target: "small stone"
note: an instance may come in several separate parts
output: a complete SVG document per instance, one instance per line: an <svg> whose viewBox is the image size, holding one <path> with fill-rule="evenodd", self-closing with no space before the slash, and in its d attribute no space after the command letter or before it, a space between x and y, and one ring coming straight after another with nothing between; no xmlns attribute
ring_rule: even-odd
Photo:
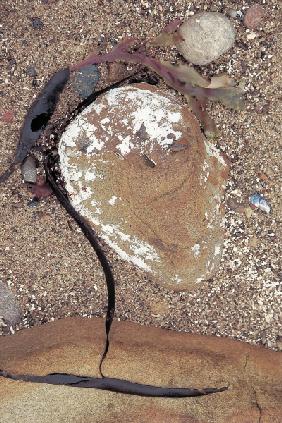
<svg viewBox="0 0 282 423"><path fill-rule="evenodd" d="M14 119L14 115L13 111L7 110L9 111L6 111L2 114L1 119L3 122L8 123L12 123Z"/></svg>
<svg viewBox="0 0 282 423"><path fill-rule="evenodd" d="M180 27L178 31L183 40L178 43L177 46L182 55L190 62L197 65L205 65L215 60L232 47L235 41L235 30L232 24L226 16L220 13L214 12L204 12L195 15L187 19Z"/></svg>
<svg viewBox="0 0 282 423"><path fill-rule="evenodd" d="M38 175L36 180L36 184L33 184L31 187L31 191L35 198L36 199L38 200L46 198L52 195L53 191L51 187L46 181L44 176L40 175Z"/></svg>
<svg viewBox="0 0 282 423"><path fill-rule="evenodd" d="M74 87L79 96L83 99L87 98L87 97L93 93L98 82L100 76L99 71L96 65L88 65L90 66L86 66L79 71L75 74L74 85Z"/></svg>
<svg viewBox="0 0 282 423"><path fill-rule="evenodd" d="M39 204L39 200L35 197L33 198L27 202L27 206L31 208L34 208L38 206Z"/></svg>
<svg viewBox="0 0 282 423"><path fill-rule="evenodd" d="M32 66L28 66L26 69L26 73L28 76L35 77L37 76L37 72L34 66L30 65Z"/></svg>
<svg viewBox="0 0 282 423"><path fill-rule="evenodd" d="M21 170L23 179L25 183L31 183L35 184L37 179L37 162L34 156L32 155L31 155L27 157L21 166Z"/></svg>
<svg viewBox="0 0 282 423"><path fill-rule="evenodd" d="M0 282L0 317L4 323L8 326L14 325L19 322L20 318L20 310L14 295L7 286L7 285L2 282Z"/></svg>
<svg viewBox="0 0 282 423"><path fill-rule="evenodd" d="M265 11L263 7L262 6L258 4L254 4L248 9L244 18L244 24L247 28L251 29L255 29L259 27L262 23L263 19L265 15Z"/></svg>
<svg viewBox="0 0 282 423"><path fill-rule="evenodd" d="M249 207L245 207L244 210L244 212L247 218L250 218L254 215L254 211Z"/></svg>
<svg viewBox="0 0 282 423"><path fill-rule="evenodd" d="M41 19L37 17L32 17L31 19L32 27L35 29L41 29L45 26L44 25Z"/></svg>
<svg viewBox="0 0 282 423"><path fill-rule="evenodd" d="M248 40L252 40L256 38L257 36L258 35L254 32L252 31L248 33L247 34L247 38Z"/></svg>
<svg viewBox="0 0 282 423"><path fill-rule="evenodd" d="M237 11L235 9L229 8L231 9L227 9L226 14L234 19L237 17Z"/></svg>
<svg viewBox="0 0 282 423"><path fill-rule="evenodd" d="M253 248L257 247L258 245L259 240L258 239L258 238L254 236L250 238L249 241L249 246Z"/></svg>

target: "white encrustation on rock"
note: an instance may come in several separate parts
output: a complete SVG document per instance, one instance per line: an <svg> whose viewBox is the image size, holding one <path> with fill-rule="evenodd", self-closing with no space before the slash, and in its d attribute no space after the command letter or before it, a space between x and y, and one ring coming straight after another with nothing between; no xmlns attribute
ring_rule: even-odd
<svg viewBox="0 0 282 423"><path fill-rule="evenodd" d="M234 27L228 18L223 14L216 12L202 12L188 18L180 27L178 31L180 36L184 40L177 43L177 48L188 61L196 65L205 65L219 58L224 53L232 47L235 41L235 35L236 35Z"/></svg>
<svg viewBox="0 0 282 423"><path fill-rule="evenodd" d="M228 167L217 149L205 139L193 114L185 107L177 102L176 98L149 84L136 84L113 89L100 97L75 118L63 133L59 145L60 167L73 206L93 224L99 235L121 258L147 272L158 282L171 289L186 290L196 286L199 282L212 276L218 267L222 250L224 231L224 221L222 198L228 173Z"/></svg>

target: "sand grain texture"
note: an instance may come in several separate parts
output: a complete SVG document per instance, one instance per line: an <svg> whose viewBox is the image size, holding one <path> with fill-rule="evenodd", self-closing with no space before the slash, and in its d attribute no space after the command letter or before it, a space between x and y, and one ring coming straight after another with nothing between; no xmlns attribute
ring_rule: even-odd
<svg viewBox="0 0 282 423"><path fill-rule="evenodd" d="M217 103L209 109L217 123L221 134L216 143L230 161L231 171L225 198L226 208L225 240L223 255L219 270L213 278L200 284L192 293L175 293L161 288L144 273L127 266L105 246L106 251L115 271L117 282L117 316L123 319L178 330L231 337L277 349L281 334L279 292L280 277L281 213L280 189L281 159L278 154L281 144L280 126L281 112L280 85L281 53L280 30L281 14L278 1L270 0L263 4L266 12L263 27L253 31L255 36L243 25L242 18L250 5L249 1L191 1L177 0L172 3L162 0L146 2L139 0L133 2L85 0L43 1L2 0L0 41L2 46L0 88L0 173L5 169L15 149L24 117L34 98L51 75L59 69L84 58L94 50L109 51L121 38L132 35L137 38L150 37L159 33L163 27L176 17L185 18L203 10L225 13L231 8L239 12L232 21L237 33L235 45L214 63L198 69L208 76L226 72L237 80L245 83L246 97L246 110L239 112L232 111ZM19 169L5 185L0 185L0 263L1 279L15 294L22 310L22 319L18 328L28 327L71 315L92 316L104 314L106 303L104 277L92 250L74 224L53 197L45 200L36 207L28 207L30 195L22 184ZM75 95L70 84L62 96L54 121L76 106L79 100ZM255 192L263 193L273 210L269 214L248 209L248 197ZM157 55L162 59L181 61L175 50L158 50ZM31 24L36 16L43 24L36 28ZM28 75L27 70L32 65L36 70L36 76ZM111 79L117 69L111 66Z"/></svg>

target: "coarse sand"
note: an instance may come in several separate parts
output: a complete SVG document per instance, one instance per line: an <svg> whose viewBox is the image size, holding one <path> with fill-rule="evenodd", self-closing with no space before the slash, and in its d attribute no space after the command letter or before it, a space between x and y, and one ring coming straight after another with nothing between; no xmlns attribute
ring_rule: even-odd
<svg viewBox="0 0 282 423"><path fill-rule="evenodd" d="M217 144L230 160L231 171L226 193L226 231L224 252L220 268L214 278L200 283L195 291L175 293L161 288L149 276L124 263L109 248L105 247L107 255L113 266L117 282L117 317L143 324L196 333L230 337L267 346L273 349L281 349L281 298L279 294L279 268L281 224L281 203L279 197L281 182L280 151L281 85L279 74L281 63L281 14L278 0L258 1L266 9L266 16L260 28L252 31L243 26L242 17L253 1L209 1L159 0L153 1L57 0L2 0L0 23L1 56L0 91L0 173L6 168L18 142L19 131L28 107L52 73L61 68L82 59L90 52L96 50L107 51L123 37L133 36L140 39L158 34L163 27L174 18L188 16L203 10L230 13L231 8L237 12L236 17L231 19L237 31L235 46L214 63L196 68L207 77L225 72L246 85L246 108L239 112L230 110L219 104L210 105L210 112L218 124L220 133ZM31 207L29 203L31 196L22 182L18 169L5 184L0 186L1 225L0 230L0 280L9 286L16 296L22 311L22 320L16 329L37 325L68 316L104 316L106 304L104 276L93 251L81 232L53 196L43 201L36 207ZM66 88L54 118L58 118L75 107L78 101L73 92ZM271 206L270 214L248 207L248 197L257 191L263 194ZM174 49L168 56L180 62L181 58ZM30 71L33 65L37 75Z"/></svg>

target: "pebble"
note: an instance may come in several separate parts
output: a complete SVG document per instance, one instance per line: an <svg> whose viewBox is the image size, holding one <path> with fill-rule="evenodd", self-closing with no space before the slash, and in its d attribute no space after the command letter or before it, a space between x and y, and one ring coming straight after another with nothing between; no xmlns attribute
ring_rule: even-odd
<svg viewBox="0 0 282 423"><path fill-rule="evenodd" d="M37 175L37 170L36 168L37 162L34 156L31 155L27 157L27 158L23 163L21 167L22 176L24 180L25 183L31 183L35 184L36 183Z"/></svg>
<svg viewBox="0 0 282 423"><path fill-rule="evenodd" d="M32 17L34 18L31 18L32 27L35 29L41 29L45 26L44 25L41 19L37 17Z"/></svg>
<svg viewBox="0 0 282 423"><path fill-rule="evenodd" d="M252 40L256 38L257 36L258 35L254 32L252 31L247 34L247 38L248 40Z"/></svg>
<svg viewBox="0 0 282 423"><path fill-rule="evenodd" d="M28 66L26 69L26 73L28 76L35 77L37 76L37 72L34 66L30 65L32 66Z"/></svg>
<svg viewBox="0 0 282 423"><path fill-rule="evenodd" d="M197 65L205 65L215 60L232 47L235 41L235 30L232 24L226 16L220 13L214 12L204 12L195 15L187 19L179 28L179 33L183 40L177 44L177 47L183 56L190 62Z"/></svg>
<svg viewBox="0 0 282 423"><path fill-rule="evenodd" d="M98 82L100 76L99 71L96 65L90 65L83 68L78 72L76 73L74 81L74 89L83 100L93 93Z"/></svg>
<svg viewBox="0 0 282 423"><path fill-rule="evenodd" d="M232 9L229 9L226 11L227 15L233 18L234 20L237 16L237 12L236 10L231 8Z"/></svg>
<svg viewBox="0 0 282 423"><path fill-rule="evenodd" d="M9 111L6 111L2 114L1 119L3 122L8 123L12 123L14 119L14 115L13 111L7 110Z"/></svg>
<svg viewBox="0 0 282 423"><path fill-rule="evenodd" d="M39 205L39 201L38 199L34 197L35 198L33 198L27 202L27 206L31 208L34 208L38 206Z"/></svg>
<svg viewBox="0 0 282 423"><path fill-rule="evenodd" d="M19 322L20 318L20 310L14 295L7 286L7 285L0 281L0 317L2 324L2 328L4 325L10 326L14 325Z"/></svg>
<svg viewBox="0 0 282 423"><path fill-rule="evenodd" d="M245 26L250 29L255 29L261 25L263 19L265 14L265 10L262 6L258 4L253 4L247 11L243 21Z"/></svg>

